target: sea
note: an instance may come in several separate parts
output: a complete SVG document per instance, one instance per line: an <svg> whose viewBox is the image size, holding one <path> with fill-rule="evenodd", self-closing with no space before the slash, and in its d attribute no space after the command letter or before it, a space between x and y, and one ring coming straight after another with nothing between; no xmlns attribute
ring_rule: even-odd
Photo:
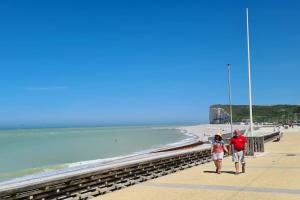
<svg viewBox="0 0 300 200"><path fill-rule="evenodd" d="M153 150L168 146L175 146L190 142L195 139L195 136L185 133L185 131L176 128L183 125L141 125L139 126L110 126L92 127L70 128L10 129L0 130L0 182L16 179L20 177L69 168L75 166L104 161L113 158L117 158L134 154L139 154L148 153Z"/></svg>

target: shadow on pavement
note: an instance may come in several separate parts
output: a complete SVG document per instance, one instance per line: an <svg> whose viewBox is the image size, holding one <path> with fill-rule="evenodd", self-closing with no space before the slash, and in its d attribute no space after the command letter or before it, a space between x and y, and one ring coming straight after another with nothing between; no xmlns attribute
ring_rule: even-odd
<svg viewBox="0 0 300 200"><path fill-rule="evenodd" d="M234 174L235 174L235 171L221 171L221 173ZM202 171L205 173L215 173L216 175L216 171Z"/></svg>

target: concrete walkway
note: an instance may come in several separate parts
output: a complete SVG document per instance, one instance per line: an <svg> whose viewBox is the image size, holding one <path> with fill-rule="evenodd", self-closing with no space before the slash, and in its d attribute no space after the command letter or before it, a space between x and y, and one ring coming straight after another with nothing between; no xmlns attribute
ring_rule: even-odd
<svg viewBox="0 0 300 200"><path fill-rule="evenodd" d="M264 154L247 158L247 170L245 174L233 175L234 168L230 157L226 158L223 163L224 164L223 171L221 175L214 173L214 167L212 162L159 178L101 196L95 199L112 200L176 200L188 200L211 199L215 200L220 199L224 200L228 199L233 200L253 199L258 200L300 200L300 128L285 130L282 140L279 142L268 142L265 147L266 151Z"/></svg>

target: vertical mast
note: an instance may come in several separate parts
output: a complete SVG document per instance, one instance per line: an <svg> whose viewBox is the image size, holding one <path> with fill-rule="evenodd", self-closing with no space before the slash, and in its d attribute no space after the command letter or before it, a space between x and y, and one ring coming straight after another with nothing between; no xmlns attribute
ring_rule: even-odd
<svg viewBox="0 0 300 200"><path fill-rule="evenodd" d="M230 111L230 117L231 133L231 137L233 137L233 133L232 120L232 103L231 88L231 84L230 69L230 64L228 64L228 81L229 91L229 95Z"/></svg>
<svg viewBox="0 0 300 200"><path fill-rule="evenodd" d="M249 102L250 118L250 123L251 137L253 137L253 126L252 109L252 94L251 77L251 71L250 56L250 52L249 35L249 29L248 8L246 8L247 27L247 42L248 58L248 78L249 94Z"/></svg>

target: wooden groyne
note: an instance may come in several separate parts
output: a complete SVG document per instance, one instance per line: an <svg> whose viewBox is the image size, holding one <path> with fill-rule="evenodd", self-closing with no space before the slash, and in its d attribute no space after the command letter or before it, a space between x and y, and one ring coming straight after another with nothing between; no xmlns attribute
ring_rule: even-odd
<svg viewBox="0 0 300 200"><path fill-rule="evenodd" d="M169 153L161 153L157 156L153 155L143 159L123 163L96 170L91 170L87 172L79 172L75 174L38 180L31 182L26 182L10 186L5 186L4 188L0 188L0 199L3 200L34 200L49 200L47 199L63 200L76 199L74 200L84 199L88 199L133 185L155 178L162 176L197 165L211 161L210 147L199 149L189 149L182 151L177 151ZM262 142L270 141L278 138L281 133L277 132L263 137Z"/></svg>

